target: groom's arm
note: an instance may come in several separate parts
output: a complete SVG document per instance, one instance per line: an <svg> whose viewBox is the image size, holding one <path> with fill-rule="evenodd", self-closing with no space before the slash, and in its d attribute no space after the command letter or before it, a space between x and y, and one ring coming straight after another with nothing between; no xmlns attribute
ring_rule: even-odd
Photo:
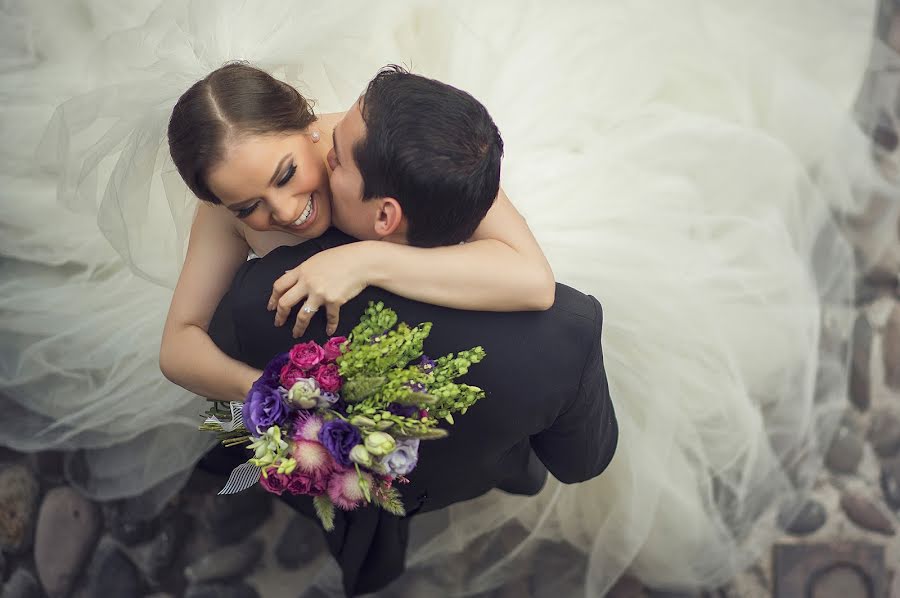
<svg viewBox="0 0 900 598"><path fill-rule="evenodd" d="M235 285L233 284L220 301L209 324L207 333L216 346L224 353L234 359L240 360L240 351L234 317L233 296ZM238 272L239 277L243 270Z"/></svg>
<svg viewBox="0 0 900 598"><path fill-rule="evenodd" d="M531 437L532 448L553 476L564 483L575 483L585 481L602 473L614 455L618 437L618 426L611 399L603 361L601 342L602 318L602 308L595 298L591 298L596 312L594 342L585 364L579 389L572 401L566 405L551 427Z"/></svg>

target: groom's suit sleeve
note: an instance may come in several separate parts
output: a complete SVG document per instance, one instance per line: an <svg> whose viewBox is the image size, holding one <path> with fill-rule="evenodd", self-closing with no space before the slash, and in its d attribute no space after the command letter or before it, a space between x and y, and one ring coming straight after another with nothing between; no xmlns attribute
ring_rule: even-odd
<svg viewBox="0 0 900 598"><path fill-rule="evenodd" d="M207 329L207 333L220 350L232 358L240 360L240 349L237 338L236 323L233 316L234 290L228 290L220 301Z"/></svg>
<svg viewBox="0 0 900 598"><path fill-rule="evenodd" d="M590 298L595 310L595 326L593 343L584 365L578 392L561 410L552 426L531 437L532 448L553 476L564 483L576 483L588 480L602 473L613 457L618 439L618 426L611 399L603 361L601 341L602 319L602 308L595 298Z"/></svg>

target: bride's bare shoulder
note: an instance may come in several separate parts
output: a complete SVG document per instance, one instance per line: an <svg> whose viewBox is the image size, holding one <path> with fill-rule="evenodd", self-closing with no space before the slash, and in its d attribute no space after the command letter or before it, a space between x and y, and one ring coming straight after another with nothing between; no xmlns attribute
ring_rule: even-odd
<svg viewBox="0 0 900 598"><path fill-rule="evenodd" d="M239 220L235 218L222 206L213 204L203 201L198 201L198 205L195 217L195 225L200 222L221 233L230 233L243 239L247 239L244 230L245 226Z"/></svg>

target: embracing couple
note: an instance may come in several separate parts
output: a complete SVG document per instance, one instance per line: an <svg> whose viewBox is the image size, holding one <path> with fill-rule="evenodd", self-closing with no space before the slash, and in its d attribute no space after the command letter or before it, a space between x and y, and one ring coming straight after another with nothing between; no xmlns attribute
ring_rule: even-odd
<svg viewBox="0 0 900 598"><path fill-rule="evenodd" d="M200 201L185 262L171 305L160 352L161 369L171 381L212 399L241 402L269 360L299 342L348 334L371 301L382 301L410 325L431 321L435 325L425 343L425 354L442 355L481 345L488 355L460 380L486 390L486 398L457 418L447 438L421 444L418 466L400 490L407 515L402 518L372 507L339 513L326 542L342 570L347 595L379 590L403 572L411 517L484 495L495 488L512 494L536 495L550 474L564 483L582 482L603 473L615 453L618 429L605 375L601 345L602 311L597 300L556 282L528 227L499 187L503 139L487 111L471 94L393 66L380 71L346 113L314 115L310 103L292 87L249 65L228 63L191 87L176 104L169 123L169 148L180 175ZM224 475L249 457L245 448L216 448L204 463ZM315 516L309 496L281 496L299 512Z"/></svg>

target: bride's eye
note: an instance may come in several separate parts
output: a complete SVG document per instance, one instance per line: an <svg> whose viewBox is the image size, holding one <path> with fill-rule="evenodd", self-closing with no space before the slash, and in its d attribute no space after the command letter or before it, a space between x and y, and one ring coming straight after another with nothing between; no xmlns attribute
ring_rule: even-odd
<svg viewBox="0 0 900 598"><path fill-rule="evenodd" d="M277 186L281 187L288 183L296 172L296 165L292 162L284 176L277 182Z"/></svg>
<svg viewBox="0 0 900 598"><path fill-rule="evenodd" d="M240 219L246 218L253 213L259 204L259 201L250 206L239 210L235 212L236 217Z"/></svg>

